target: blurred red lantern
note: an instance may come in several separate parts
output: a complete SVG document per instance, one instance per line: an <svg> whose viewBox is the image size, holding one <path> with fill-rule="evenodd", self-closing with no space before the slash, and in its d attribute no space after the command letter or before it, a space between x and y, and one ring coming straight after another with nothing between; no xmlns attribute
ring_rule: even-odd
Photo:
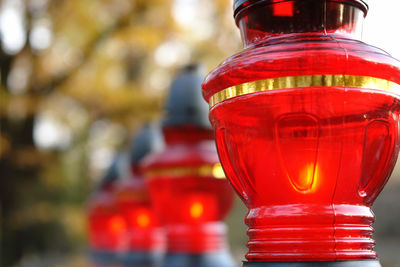
<svg viewBox="0 0 400 267"><path fill-rule="evenodd" d="M115 186L115 182L119 176L118 164L122 156L118 155L114 161L108 172L103 179L100 185L89 200L88 209L88 225L89 245L94 263L102 265L117 265L119 262L118 255L122 248L121 246L123 238L127 229L127 224L124 218L118 211L116 207Z"/></svg>
<svg viewBox="0 0 400 267"><path fill-rule="evenodd" d="M240 29L246 49L225 61L207 77L203 85L203 93L210 106L210 117L216 132L217 147L223 167L235 189L250 210L246 218L249 238L246 266L290 266L280 262L298 262L299 266L380 266L373 249L374 241L371 237L374 218L370 207L390 176L398 154L399 122L400 64L383 51L359 41L363 18L367 12L366 1L356 0L331 1L317 0L274 1L270 0L235 0L235 20Z"/></svg>
<svg viewBox="0 0 400 267"><path fill-rule="evenodd" d="M207 117L207 106L202 103L200 87L202 78L197 72L197 67L191 66L182 71L173 84L166 106L167 115L163 122L163 130L166 146L162 152L150 154L143 162L143 170L148 181L149 188L156 212L165 227L167 238L167 253L162 266L233 266L226 244L226 227L222 221L230 209L233 195L219 163L211 129Z"/></svg>
<svg viewBox="0 0 400 267"><path fill-rule="evenodd" d="M164 233L154 214L153 209L145 182L139 169L138 165L142 158L150 152L154 152L161 149L163 145L161 133L155 126L150 125L146 125L138 135L132 140L130 161L131 169L131 175L126 179L120 181L117 185L115 190L116 198L116 204L118 212L123 219L126 225L126 231L121 244L123 252L121 259L124 265L131 266L144 266L148 267L155 266L159 266L164 250Z"/></svg>
<svg viewBox="0 0 400 267"><path fill-rule="evenodd" d="M140 264L147 266L156 266L161 260L164 248L164 237L163 232L154 213L148 194L147 189L143 181L138 178L132 178L119 182L116 189L116 204L118 212L124 221L126 230L124 236L121 240L121 252L122 250L121 261L125 264L131 266L137 266Z"/></svg>

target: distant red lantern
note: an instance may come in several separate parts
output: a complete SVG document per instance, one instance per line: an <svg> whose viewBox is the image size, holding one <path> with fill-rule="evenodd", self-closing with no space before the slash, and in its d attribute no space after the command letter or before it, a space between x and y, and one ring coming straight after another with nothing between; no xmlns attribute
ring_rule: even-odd
<svg viewBox="0 0 400 267"><path fill-rule="evenodd" d="M218 250L225 247L225 228L220 221L225 217L230 209L232 200L232 191L226 180L219 162L211 132L197 129L183 128L177 130L165 129L166 149L162 152L152 155L148 160L145 172L149 182L149 186L157 213L163 221L167 232L169 251L199 253ZM175 137L176 144L171 139ZM193 138L196 134L198 139Z"/></svg>
<svg viewBox="0 0 400 267"><path fill-rule="evenodd" d="M118 212L123 219L126 225L125 235L121 240L121 245L122 251L121 260L125 265L134 266L157 266L162 258L164 250L164 236L163 231L154 213L144 181L140 178L129 178L119 183L116 187L115 193L116 197L116 204Z"/></svg>
<svg viewBox="0 0 400 267"><path fill-rule="evenodd" d="M227 251L226 236L226 226L222 221L231 208L233 194L220 165L214 142L213 135L207 120L207 107L203 105L200 90L200 85L203 78L196 73L196 68L190 67L181 73L171 87L171 92L167 104L167 115L163 123L163 130L166 146L164 150L158 153L150 154L143 162L143 170L148 182L150 192L156 212L165 227L167 242L167 253L162 266L208 266L233 266L232 259Z"/></svg>
<svg viewBox="0 0 400 267"><path fill-rule="evenodd" d="M358 41L361 32L363 19L367 11L366 2L359 0L327 1L321 0L310 1L235 0L235 18L242 34L245 50L226 60L207 77L203 85L203 94L210 105L210 118L215 129L218 152L225 171L232 184L249 209L246 219L249 238L246 266L290 266L322 266L380 266L373 248L375 242L371 237L374 218L370 208L392 172L399 150L399 126L400 63L381 50Z"/></svg>
<svg viewBox="0 0 400 267"><path fill-rule="evenodd" d="M148 267L159 266L164 252L164 234L154 214L145 182L137 165L147 153L159 151L163 146L163 141L161 133L158 128L153 125L145 125L138 135L133 138L130 150L130 157L125 159L122 153L117 157L97 190L89 202L89 240L93 258L96 263L107 265L116 264L126 266L144 266Z"/></svg>
<svg viewBox="0 0 400 267"><path fill-rule="evenodd" d="M90 199L88 206L88 226L89 244L93 261L98 264L103 265L119 264L119 254L122 248L121 246L123 238L126 233L127 227L126 221L118 211L116 207L115 186L115 182L119 175L117 168L119 158L117 157L101 184Z"/></svg>
<svg viewBox="0 0 400 267"><path fill-rule="evenodd" d="M163 140L160 130L154 125L145 125L138 134L132 140L130 150L130 155L129 170L125 178L121 180L116 184L115 189L116 208L118 213L123 219L126 225L126 230L124 235L121 239L120 249L121 247L120 260L124 266L139 266L154 267L159 265L163 255L165 243L163 230L154 214L153 208L150 200L147 187L138 166L143 157L149 153L159 151L163 146Z"/></svg>

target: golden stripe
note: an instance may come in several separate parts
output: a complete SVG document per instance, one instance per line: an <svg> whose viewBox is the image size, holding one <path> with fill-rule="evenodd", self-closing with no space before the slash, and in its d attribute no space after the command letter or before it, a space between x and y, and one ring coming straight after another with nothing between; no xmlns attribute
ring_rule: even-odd
<svg viewBox="0 0 400 267"><path fill-rule="evenodd" d="M305 75L301 76L292 76L272 78L261 80L253 81L241 84L224 89L216 93L210 97L209 101L210 109L218 103L231 98L248 94L273 90L312 87L352 87L366 89L375 89L400 94L400 85L389 80L366 76L340 75Z"/></svg>
<svg viewBox="0 0 400 267"><path fill-rule="evenodd" d="M145 172L145 177L148 178L169 177L182 177L187 176L208 177L221 178L225 178L224 172L220 163L212 165L205 165L193 167L182 167L162 168L149 170Z"/></svg>

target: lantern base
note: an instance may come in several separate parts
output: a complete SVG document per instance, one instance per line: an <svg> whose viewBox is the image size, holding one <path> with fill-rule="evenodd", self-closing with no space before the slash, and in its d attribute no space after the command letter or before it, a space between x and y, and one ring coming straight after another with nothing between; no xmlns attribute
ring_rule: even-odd
<svg viewBox="0 0 400 267"><path fill-rule="evenodd" d="M112 251L94 250L93 250L89 252L90 258L93 263L98 264L101 266L117 265L120 263L119 259L118 254Z"/></svg>
<svg viewBox="0 0 400 267"><path fill-rule="evenodd" d="M121 255L120 256L120 262L122 266L126 266L145 267L160 267L163 256L163 253L158 252L154 252L136 251L135 252L131 251L132 252L125 253Z"/></svg>
<svg viewBox="0 0 400 267"><path fill-rule="evenodd" d="M163 261L163 267L185 267L189 266L194 267L232 267L236 266L229 252L227 251L222 251L218 252L197 254L173 253L167 253Z"/></svg>
<svg viewBox="0 0 400 267"><path fill-rule="evenodd" d="M243 267L381 267L380 261L376 260L354 260L356 261L350 260L352 261L313 261L291 262L243 262Z"/></svg>

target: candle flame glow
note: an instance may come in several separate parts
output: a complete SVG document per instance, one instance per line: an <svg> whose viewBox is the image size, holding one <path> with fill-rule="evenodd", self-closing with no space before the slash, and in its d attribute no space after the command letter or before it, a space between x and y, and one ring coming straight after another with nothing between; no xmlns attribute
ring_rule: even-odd
<svg viewBox="0 0 400 267"><path fill-rule="evenodd" d="M109 224L109 228L113 233L117 233L117 234L122 232L126 229L126 225L124 219L120 216L112 216L114 217L110 218Z"/></svg>
<svg viewBox="0 0 400 267"><path fill-rule="evenodd" d="M194 202L190 207L190 214L192 218L197 218L201 217L204 211L204 208L202 203L200 202Z"/></svg>
<svg viewBox="0 0 400 267"><path fill-rule="evenodd" d="M137 216L137 220L136 220L138 225L141 227L147 227L150 223L150 219L149 215L145 213L142 213Z"/></svg>

